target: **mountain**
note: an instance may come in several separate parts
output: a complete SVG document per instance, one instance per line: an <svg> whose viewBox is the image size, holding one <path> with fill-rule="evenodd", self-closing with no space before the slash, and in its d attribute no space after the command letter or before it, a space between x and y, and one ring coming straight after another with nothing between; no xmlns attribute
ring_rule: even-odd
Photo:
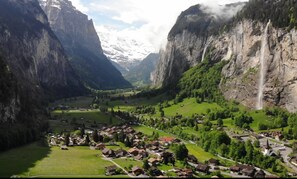
<svg viewBox="0 0 297 179"><path fill-rule="evenodd" d="M110 59L120 65L128 71L139 64L144 58L152 52L154 51L153 47L146 43L136 39L126 34L120 32L113 28L109 27L102 26L98 28L97 29L99 34L101 38L103 51Z"/></svg>
<svg viewBox="0 0 297 179"><path fill-rule="evenodd" d="M70 62L76 72L85 83L92 88L99 89L110 89L132 87L123 77L119 71L115 68L104 54L102 49L100 40L94 27L93 21L88 19L88 16L82 13L75 8L69 0L40 0L41 5L48 18L51 27L61 42L70 59Z"/></svg>
<svg viewBox="0 0 297 179"><path fill-rule="evenodd" d="M181 14L176 24L170 34L165 52L161 55L161 59L157 69L154 75L154 84L158 86L166 86L174 84L179 80L183 72L205 60L211 64L215 64L222 61L226 63L222 69L221 74L221 80L219 88L226 99L233 99L251 108L258 109L262 109L267 106L279 106L287 109L292 112L297 111L296 82L297 50L296 26L297 8L296 1L274 0L269 1L257 0L251 0L231 19L226 21L217 28L212 31L211 25L206 26L204 19L211 19L211 15L205 16L202 6L198 5L196 9L192 7ZM200 31L201 27L206 27L206 30ZM236 5L229 6L227 8L236 7Z"/></svg>
<svg viewBox="0 0 297 179"><path fill-rule="evenodd" d="M159 60L160 57L159 54L154 53L150 53L146 58L142 60L140 64L130 70L125 77L127 80L135 86L138 86L149 85L152 83L151 78L151 74L155 69Z"/></svg>
<svg viewBox="0 0 297 179"><path fill-rule="evenodd" d="M160 52L160 61L154 75L153 85L157 86L166 86L177 82L185 71L201 62L201 59L203 55L204 48L208 42L212 39L208 38L208 34L214 32L222 25L233 17L229 14L234 14L244 5L240 3L233 6L221 6L220 9L221 9L220 14L215 14L218 12L213 12L207 7L203 5L195 5L184 11L181 14L178 18L175 24L169 33L168 40L165 51Z"/></svg>
<svg viewBox="0 0 297 179"><path fill-rule="evenodd" d="M0 112L0 150L4 150L9 148L27 143L38 138L41 131L45 130L46 126L46 113L44 110L49 99L53 99L81 95L85 93L85 89L69 63L62 46L50 27L46 17L37 0L6 0L0 2Z"/></svg>
<svg viewBox="0 0 297 179"><path fill-rule="evenodd" d="M110 61L117 70L121 72L122 75L125 75L128 71L128 70L117 63L117 62L110 60Z"/></svg>

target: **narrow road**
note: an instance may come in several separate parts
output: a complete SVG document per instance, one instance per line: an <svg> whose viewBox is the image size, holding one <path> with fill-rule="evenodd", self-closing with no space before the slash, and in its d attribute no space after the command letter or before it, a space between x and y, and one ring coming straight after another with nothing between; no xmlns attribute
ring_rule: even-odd
<svg viewBox="0 0 297 179"><path fill-rule="evenodd" d="M130 174L130 173L118 164L111 159L110 158L102 157L103 160L106 160L111 162L119 168L121 168L128 176L132 178L136 178L137 177Z"/></svg>
<svg viewBox="0 0 297 179"><path fill-rule="evenodd" d="M258 170L263 170L264 171L266 175L275 175L273 174L272 174L269 172L263 169L259 168L255 166L254 167ZM226 158L219 155L217 155L219 158L227 160L232 162L236 162L237 161L235 161L231 159ZM241 162L238 162L236 163L243 164Z"/></svg>

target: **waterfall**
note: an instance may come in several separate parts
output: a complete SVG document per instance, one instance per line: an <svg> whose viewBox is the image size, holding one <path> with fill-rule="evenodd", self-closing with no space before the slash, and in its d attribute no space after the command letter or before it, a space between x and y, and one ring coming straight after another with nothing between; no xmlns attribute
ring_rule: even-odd
<svg viewBox="0 0 297 179"><path fill-rule="evenodd" d="M263 95L265 79L267 69L266 65L265 50L267 47L268 43L268 30L270 23L270 19L266 26L263 37L262 38L261 48L260 61L260 76L259 80L258 93L257 104L256 108L259 110L263 109Z"/></svg>
<svg viewBox="0 0 297 179"><path fill-rule="evenodd" d="M207 49L210 44L211 40L211 39L212 38L208 39L205 45L202 56L201 61L202 63L204 61L206 52L207 52Z"/></svg>

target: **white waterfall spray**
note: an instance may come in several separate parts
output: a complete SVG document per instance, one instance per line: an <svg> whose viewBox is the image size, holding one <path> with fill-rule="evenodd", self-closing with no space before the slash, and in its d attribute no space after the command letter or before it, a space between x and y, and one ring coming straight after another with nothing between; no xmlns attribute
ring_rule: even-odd
<svg viewBox="0 0 297 179"><path fill-rule="evenodd" d="M207 49L211 42L212 37L210 37L207 41L204 48L201 60L201 62L203 62L205 58L205 55L207 51Z"/></svg>
<svg viewBox="0 0 297 179"><path fill-rule="evenodd" d="M265 86L265 80L267 68L265 55L265 51L267 47L268 43L268 29L270 24L270 20L269 20L264 31L264 34L262 38L261 48L260 61L260 74L258 90L257 107L256 105L257 110L259 110L263 109L263 93Z"/></svg>

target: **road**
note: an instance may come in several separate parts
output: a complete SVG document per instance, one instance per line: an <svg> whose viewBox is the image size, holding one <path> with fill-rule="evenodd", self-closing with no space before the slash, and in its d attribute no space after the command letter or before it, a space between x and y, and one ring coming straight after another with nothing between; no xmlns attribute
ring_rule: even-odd
<svg viewBox="0 0 297 179"><path fill-rule="evenodd" d="M118 164L111 159L112 158L102 157L103 160L106 160L111 162L119 168L121 168L128 176L132 178L136 178L136 176L132 175L126 170Z"/></svg>

